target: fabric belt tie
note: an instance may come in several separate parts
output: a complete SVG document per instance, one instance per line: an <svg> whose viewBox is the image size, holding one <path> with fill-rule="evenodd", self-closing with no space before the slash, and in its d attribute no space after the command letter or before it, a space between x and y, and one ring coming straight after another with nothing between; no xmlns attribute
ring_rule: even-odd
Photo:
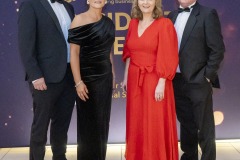
<svg viewBox="0 0 240 160"><path fill-rule="evenodd" d="M147 73L149 73L153 71L153 66L148 66L144 67L139 67L139 79L138 86L140 86L141 87L143 83L145 75L145 73L149 72Z"/></svg>
<svg viewBox="0 0 240 160"><path fill-rule="evenodd" d="M151 73L153 70L155 66L143 66L145 67L141 66L140 66L136 64L133 62L130 63L139 68L139 73L138 78L139 76L138 81L138 86L140 86L140 88L143 84L144 78L146 73Z"/></svg>

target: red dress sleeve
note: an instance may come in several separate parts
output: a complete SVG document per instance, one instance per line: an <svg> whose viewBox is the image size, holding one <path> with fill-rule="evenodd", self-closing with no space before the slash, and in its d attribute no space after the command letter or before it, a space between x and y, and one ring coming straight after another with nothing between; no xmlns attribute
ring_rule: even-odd
<svg viewBox="0 0 240 160"><path fill-rule="evenodd" d="M124 46L123 51L122 59L125 63L126 61L126 59L130 57L130 53L127 43L129 39L131 32L131 30L132 26L131 28L133 20L131 20L129 24L128 31L126 37Z"/></svg>
<svg viewBox="0 0 240 160"><path fill-rule="evenodd" d="M174 27L172 23L169 19L165 18L161 18L159 22L159 32L158 39L159 37L158 46L157 56L156 65L156 70L159 77L160 78L165 78L171 80L174 78L178 64L178 44L177 35Z"/></svg>

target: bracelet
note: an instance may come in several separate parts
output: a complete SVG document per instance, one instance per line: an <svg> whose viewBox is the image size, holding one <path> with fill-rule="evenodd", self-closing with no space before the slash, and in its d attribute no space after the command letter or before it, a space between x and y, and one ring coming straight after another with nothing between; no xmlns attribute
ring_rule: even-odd
<svg viewBox="0 0 240 160"><path fill-rule="evenodd" d="M81 80L77 83L76 84L75 86L76 88L82 83L84 82Z"/></svg>

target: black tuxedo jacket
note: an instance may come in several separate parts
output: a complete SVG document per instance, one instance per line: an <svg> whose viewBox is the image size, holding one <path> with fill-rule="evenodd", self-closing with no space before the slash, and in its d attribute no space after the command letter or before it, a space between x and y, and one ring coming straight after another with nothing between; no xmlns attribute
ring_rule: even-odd
<svg viewBox="0 0 240 160"><path fill-rule="evenodd" d="M215 9L208 8L203 6L196 2L190 15L184 30L183 35L180 46L179 53L179 64L181 72L183 75L185 80L190 83L202 83L206 82L206 78L210 79L213 85L213 87L220 88L219 80L218 78L217 71L219 68L220 63L223 59L225 50L223 39L221 32L221 26L219 20L218 15ZM171 12L168 16L174 24L179 12L176 10Z"/></svg>
<svg viewBox="0 0 240 160"><path fill-rule="evenodd" d="M67 48L65 39L60 25L58 19L55 14L51 6L47 0L30 0L23 2L20 8L18 24L18 29L19 49L26 72L26 79L30 82L39 78L44 77L47 83L55 83L60 82L63 78L65 74L67 66ZM71 19L75 18L74 17L74 8L69 3L65 2L63 3Z"/></svg>

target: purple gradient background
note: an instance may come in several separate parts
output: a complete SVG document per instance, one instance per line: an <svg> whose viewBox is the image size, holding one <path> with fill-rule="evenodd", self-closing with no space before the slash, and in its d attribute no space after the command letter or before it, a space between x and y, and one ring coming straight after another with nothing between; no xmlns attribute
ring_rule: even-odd
<svg viewBox="0 0 240 160"><path fill-rule="evenodd" d="M23 0L1 0L0 3L0 110L0 147L24 146L28 146L29 142L30 129L32 120L32 99L28 89L28 85L24 80L24 75L25 75L18 52L17 35L17 20L18 14L17 10ZM240 18L239 14L240 2L239 0L223 0L219 1L215 0L198 0L202 4L217 9L220 18L224 40L226 47L226 51L224 60L219 71L221 86L221 90L214 90L214 110L224 112L224 122L220 125L216 126L216 135L217 139L240 139L240 118L239 114L240 110L240 33ZM109 143L123 143L125 139L125 99L121 98L113 99L112 112L110 127ZM131 4L116 4L112 5L108 3L105 7L104 13L112 13L119 12L130 13ZM122 63L120 55L115 55L114 57L117 76L117 83L120 83L123 77L124 64ZM76 144L76 114L74 111L69 133L69 144ZM84 0L77 0L72 3L77 14L81 13L87 9L87 7ZM163 2L165 11L169 11L178 7L174 0L164 0ZM126 31L116 31L116 36L122 37L126 35ZM127 23L125 19L121 19L123 24ZM119 87L115 92L122 91ZM113 15L113 21L115 21L115 17Z"/></svg>

